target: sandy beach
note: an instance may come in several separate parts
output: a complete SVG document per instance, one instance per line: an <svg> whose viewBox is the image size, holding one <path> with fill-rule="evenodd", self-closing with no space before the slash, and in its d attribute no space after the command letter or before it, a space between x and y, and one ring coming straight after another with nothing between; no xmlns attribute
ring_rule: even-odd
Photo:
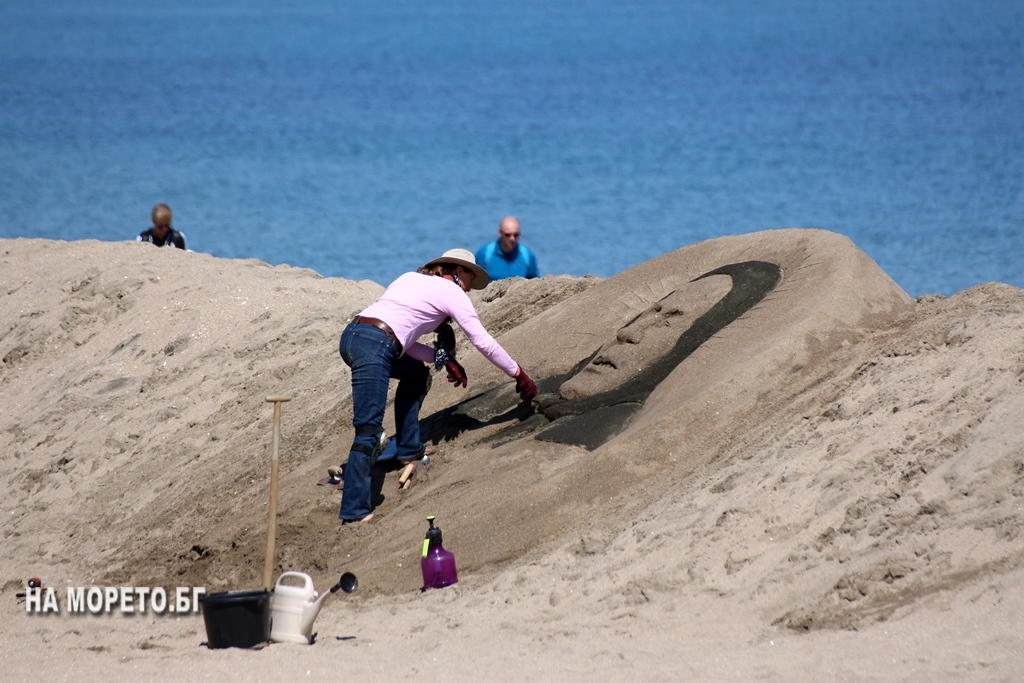
<svg viewBox="0 0 1024 683"><path fill-rule="evenodd" d="M322 277L313 271L127 242L0 240L0 485L3 503L0 668L9 681L281 680L710 681L1017 681L1024 663L1024 290L996 282L952 295L911 298L848 238L823 230L787 229L718 238L665 254L610 278L557 276L499 281L471 295L485 326L537 381L541 392L532 406L518 404L514 385L457 334L469 389L454 389L437 374L420 415L425 437L438 448L427 475L403 492L389 471L373 521L343 528L337 517L340 493L316 481L345 460L352 437L349 374L337 351L345 323L384 291L378 283ZM347 570L360 577L356 592L328 597L316 621L313 645L274 643L258 649L210 649L201 615L29 613L22 597L28 577L39 577L61 597L74 587L204 587L208 592L261 589L266 548L273 409L266 396L283 394L275 572L305 571L322 592ZM459 566L458 584L422 593L419 559L427 515L434 515Z"/></svg>

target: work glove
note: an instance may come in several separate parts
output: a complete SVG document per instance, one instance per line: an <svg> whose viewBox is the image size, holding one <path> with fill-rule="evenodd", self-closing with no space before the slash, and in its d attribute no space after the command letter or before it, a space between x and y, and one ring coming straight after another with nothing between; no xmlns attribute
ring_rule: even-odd
<svg viewBox="0 0 1024 683"><path fill-rule="evenodd" d="M525 372L519 365L515 376L516 382L516 390L519 394L523 402L530 402L536 395L538 390L536 384Z"/></svg>
<svg viewBox="0 0 1024 683"><path fill-rule="evenodd" d="M445 364L448 376L448 381L456 387L460 386L464 387L468 387L468 378L465 370L458 361L453 358Z"/></svg>
<svg viewBox="0 0 1024 683"><path fill-rule="evenodd" d="M434 361L435 369L438 370L442 367L447 365L450 361L454 361L456 356L456 341L454 331L447 319L435 329L436 337L434 348Z"/></svg>

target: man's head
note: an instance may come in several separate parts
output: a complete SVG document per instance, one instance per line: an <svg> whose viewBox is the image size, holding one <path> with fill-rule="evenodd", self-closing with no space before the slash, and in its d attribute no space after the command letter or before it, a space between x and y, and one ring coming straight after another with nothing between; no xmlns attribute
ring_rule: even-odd
<svg viewBox="0 0 1024 683"><path fill-rule="evenodd" d="M500 222L498 231L501 250L506 254L514 252L518 245L521 231L519 222L514 216L507 216Z"/></svg>
<svg viewBox="0 0 1024 683"><path fill-rule="evenodd" d="M172 221L172 212L170 208L167 204L161 203L154 206L152 212L152 220L154 231L161 238L165 237L171 227Z"/></svg>

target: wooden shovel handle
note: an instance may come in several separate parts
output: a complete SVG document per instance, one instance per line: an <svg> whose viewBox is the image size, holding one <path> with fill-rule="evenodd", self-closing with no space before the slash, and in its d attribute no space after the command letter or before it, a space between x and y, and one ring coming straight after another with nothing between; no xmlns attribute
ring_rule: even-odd
<svg viewBox="0 0 1024 683"><path fill-rule="evenodd" d="M272 581L276 532L276 516L278 492L281 403L292 400L290 396L267 396L265 401L274 403L273 424L273 448L271 466L271 473L270 494L268 516L268 536L264 572L264 586L267 591L272 590L273 586Z"/></svg>

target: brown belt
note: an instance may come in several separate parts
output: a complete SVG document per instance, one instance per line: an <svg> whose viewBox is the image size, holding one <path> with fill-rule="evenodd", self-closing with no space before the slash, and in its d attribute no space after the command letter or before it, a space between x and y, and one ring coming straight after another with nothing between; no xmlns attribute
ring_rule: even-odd
<svg viewBox="0 0 1024 683"><path fill-rule="evenodd" d="M364 316L355 316L352 322L359 324L366 324L371 325L385 332L392 340L395 343L398 357L402 355L402 345L393 331L387 323L375 318Z"/></svg>

